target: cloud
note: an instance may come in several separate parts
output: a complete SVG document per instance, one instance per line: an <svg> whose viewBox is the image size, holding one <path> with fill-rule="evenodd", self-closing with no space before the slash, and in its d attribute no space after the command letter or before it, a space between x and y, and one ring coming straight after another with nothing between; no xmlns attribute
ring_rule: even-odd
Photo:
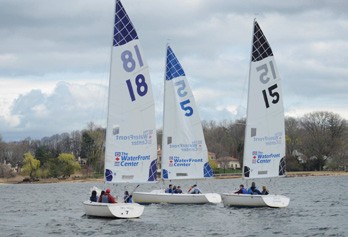
<svg viewBox="0 0 348 237"><path fill-rule="evenodd" d="M95 123L105 125L106 115L106 101L107 87L95 84L78 84L63 82L59 82L51 93L44 93L40 90L36 89L19 96L12 104L9 115L1 117L3 127L1 129L4 137L11 133L18 135L22 133L33 138L39 138L63 132L70 132L74 130L85 128L88 122L94 121Z"/></svg>
<svg viewBox="0 0 348 237"><path fill-rule="evenodd" d="M167 1L159 0L147 1L139 0L125 1L123 3L138 33L144 54L149 66L156 106L157 127L162 127L163 85L165 46L168 40L184 69L196 100L202 120L221 120L238 118L245 114L253 18L257 18L273 50L280 75L283 81L285 111L287 115L299 116L314 110L328 110L348 118L346 102L348 85L347 53L348 23L348 2L336 0L301 1L255 0L241 1L219 0ZM63 0L57 2L40 0L2 0L0 10L0 111L0 132L4 139L21 139L27 136L37 137L81 128L91 120L104 121L100 107L106 107L106 90L108 82L114 9L114 1L80 0L73 1Z"/></svg>

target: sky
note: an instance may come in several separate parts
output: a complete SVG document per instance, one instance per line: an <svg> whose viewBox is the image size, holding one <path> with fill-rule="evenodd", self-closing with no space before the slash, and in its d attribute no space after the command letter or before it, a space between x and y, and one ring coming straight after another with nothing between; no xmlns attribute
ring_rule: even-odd
<svg viewBox="0 0 348 237"><path fill-rule="evenodd" d="M194 95L202 120L231 121L245 116L253 21L256 18L271 46L282 81L285 115L298 118L305 114L317 111L327 111L339 114L343 119L348 119L348 11L348 1L340 0L298 0L290 1L268 0L263 1L255 0L173 0L169 1L157 0L124 0L122 3L134 25L140 39L144 57L149 67L156 107L157 128L162 128L164 66L166 45L168 41L184 69ZM39 139L59 133L70 132L86 128L89 122L105 127L107 108L107 91L109 76L114 14L114 0L25 0L0 0L0 135L4 141L22 140L28 137Z"/></svg>

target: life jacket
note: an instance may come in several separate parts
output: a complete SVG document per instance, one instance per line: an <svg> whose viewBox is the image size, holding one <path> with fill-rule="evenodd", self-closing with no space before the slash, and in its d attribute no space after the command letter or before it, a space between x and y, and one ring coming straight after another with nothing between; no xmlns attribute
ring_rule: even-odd
<svg viewBox="0 0 348 237"><path fill-rule="evenodd" d="M106 194L102 195L102 201L101 199L102 203L109 203L109 200L108 195L104 195Z"/></svg>

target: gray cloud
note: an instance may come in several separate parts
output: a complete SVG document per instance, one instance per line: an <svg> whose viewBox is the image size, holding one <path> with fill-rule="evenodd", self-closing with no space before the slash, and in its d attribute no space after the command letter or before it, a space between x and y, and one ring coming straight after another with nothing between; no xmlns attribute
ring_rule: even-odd
<svg viewBox="0 0 348 237"><path fill-rule="evenodd" d="M199 107L201 118L207 120L220 120L237 118L245 114L247 86L251 42L252 20L257 18L272 47L283 83L285 110L288 115L297 116L309 111L327 108L348 118L347 102L348 74L347 64L348 36L348 2L336 0L300 1L258 1L202 0L198 1L124 0L123 4L134 24L141 40L143 51L149 65L156 105L156 117L159 128L162 123L163 80L165 45L169 38L173 49L184 68ZM25 79L30 83L35 81L35 87L19 91L10 109L5 88L0 89L0 106L8 109L0 115L0 132L5 139L16 139L31 136L49 135L62 131L68 131L84 127L86 123L94 119L102 122L102 117L94 118L95 114L102 114L99 104L106 104L106 96L100 92L106 89L109 69L114 5L114 1L80 0L75 1L17 0L2 0L0 7L0 77L14 91L18 78ZM38 81L52 82L53 91L40 87ZM99 91L100 98L94 97L92 91ZM84 80L86 74L91 75Z"/></svg>

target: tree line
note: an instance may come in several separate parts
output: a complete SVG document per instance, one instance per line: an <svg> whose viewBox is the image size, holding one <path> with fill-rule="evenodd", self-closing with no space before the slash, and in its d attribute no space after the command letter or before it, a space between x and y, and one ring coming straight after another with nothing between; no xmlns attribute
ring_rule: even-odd
<svg viewBox="0 0 348 237"><path fill-rule="evenodd" d="M42 177L53 177L68 176L79 170L86 175L97 173L103 173L104 167L105 137L105 129L90 122L85 130L59 134L39 139L27 138L21 141L11 142L5 142L0 139L0 177L6 174L5 161L13 166L23 167L28 175L28 156L37 161L35 171L31 172L31 176ZM298 118L289 117L285 118L286 142L286 154L287 170L292 171L337 170L344 169L348 164L348 134L346 120L339 115L331 112L319 111L307 114ZM245 126L245 118L234 121L224 121L220 122L210 121L203 121L202 124L206 142L209 151L215 153L217 159L229 156L238 158L242 166ZM162 130L157 130L157 142L160 147L162 139Z"/></svg>

